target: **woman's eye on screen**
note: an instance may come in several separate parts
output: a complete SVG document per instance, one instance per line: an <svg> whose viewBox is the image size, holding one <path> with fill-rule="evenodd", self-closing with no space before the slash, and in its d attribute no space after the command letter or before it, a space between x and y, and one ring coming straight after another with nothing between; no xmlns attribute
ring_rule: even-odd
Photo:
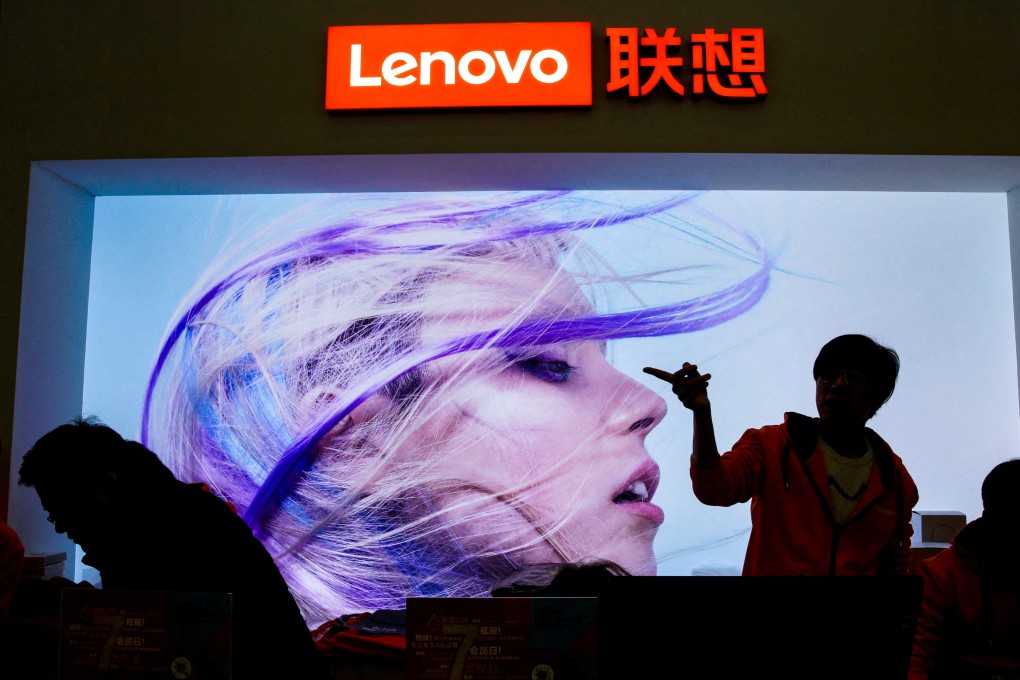
<svg viewBox="0 0 1020 680"><path fill-rule="evenodd" d="M564 383L576 368L566 361L562 360L539 356L525 358L513 359L513 366L529 375L545 382L554 383Z"/></svg>

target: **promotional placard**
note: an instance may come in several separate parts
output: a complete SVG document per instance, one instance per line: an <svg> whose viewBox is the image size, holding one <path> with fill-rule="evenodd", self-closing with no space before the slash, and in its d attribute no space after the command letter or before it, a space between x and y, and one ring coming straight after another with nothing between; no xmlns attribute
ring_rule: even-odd
<svg viewBox="0 0 1020 680"><path fill-rule="evenodd" d="M99 680L115 678L197 680L231 680L232 596L227 593L197 593L67 588L62 592L59 664L59 680Z"/></svg>
<svg viewBox="0 0 1020 680"><path fill-rule="evenodd" d="M595 680L597 671L596 626L597 599L593 597L562 598L495 597L491 598L407 598L407 629L408 639L407 680L553 680L557 678Z"/></svg>

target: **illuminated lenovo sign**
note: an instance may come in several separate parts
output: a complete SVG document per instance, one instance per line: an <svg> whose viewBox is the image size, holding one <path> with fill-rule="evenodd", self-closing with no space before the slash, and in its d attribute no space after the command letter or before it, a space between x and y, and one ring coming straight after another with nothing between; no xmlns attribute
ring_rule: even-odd
<svg viewBox="0 0 1020 680"><path fill-rule="evenodd" d="M330 110L418 108L590 106L592 102L591 51L591 25L586 22L341 26L328 28L326 108Z"/></svg>

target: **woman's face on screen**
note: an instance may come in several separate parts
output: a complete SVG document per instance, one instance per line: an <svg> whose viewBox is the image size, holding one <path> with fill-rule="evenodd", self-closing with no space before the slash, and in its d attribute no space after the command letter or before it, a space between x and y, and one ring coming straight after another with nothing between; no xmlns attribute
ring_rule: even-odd
<svg viewBox="0 0 1020 680"><path fill-rule="evenodd" d="M425 466L427 478L443 480L434 505L453 521L456 536L471 554L509 554L522 563L574 561L599 558L614 561L633 573L654 574L655 564L652 543L664 512L651 502L659 480L658 468L644 447L645 436L663 419L667 405L654 393L612 366L605 357L603 345L590 340L511 351L487 350L491 358L510 361L498 370L462 370L467 354L433 363L429 378L444 385L437 395L425 403L396 460L414 460ZM562 274L551 280L549 270L516 268L510 278L480 278L471 326L478 323L480 315L504 325L512 309L526 301L540 301L530 316L590 314L590 306L572 279ZM447 318L431 332L444 335L461 330L456 319Z"/></svg>

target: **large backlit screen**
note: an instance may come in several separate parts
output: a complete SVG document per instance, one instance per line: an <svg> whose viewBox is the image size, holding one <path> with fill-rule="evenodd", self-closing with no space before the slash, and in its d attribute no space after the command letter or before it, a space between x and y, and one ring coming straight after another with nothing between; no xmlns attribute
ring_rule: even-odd
<svg viewBox="0 0 1020 680"><path fill-rule="evenodd" d="M747 428L779 423L787 410L815 416L812 364L821 345L838 334L863 333L897 350L903 364L895 393L870 424L902 458L920 488L920 508L980 514L979 483L990 467L1020 450L1006 199L1002 194L857 192L532 192L107 197L97 199L89 308L84 409L133 438L143 438L180 474L230 497L277 554L290 581L310 620L383 606L394 596L476 592L522 563L605 557L644 574L738 573L749 529L749 507L703 507L690 486L691 416L663 383L641 372L644 365L674 370L687 360L712 375L710 393L720 449L725 451Z"/></svg>

